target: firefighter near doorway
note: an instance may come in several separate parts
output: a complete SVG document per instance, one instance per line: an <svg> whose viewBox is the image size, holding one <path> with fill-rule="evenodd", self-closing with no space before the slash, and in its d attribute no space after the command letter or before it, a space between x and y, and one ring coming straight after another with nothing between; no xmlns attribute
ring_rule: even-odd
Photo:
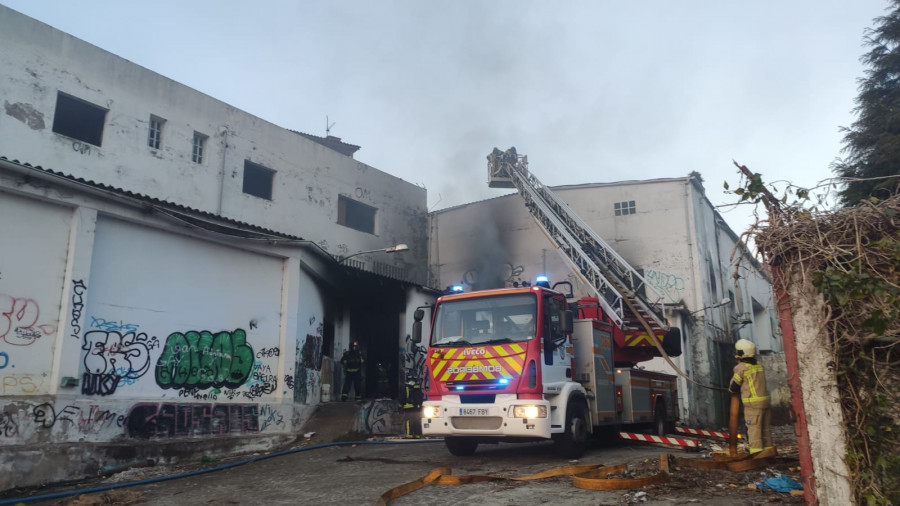
<svg viewBox="0 0 900 506"><path fill-rule="evenodd" d="M362 391L361 387L362 379L362 368L364 364L364 358L360 350L358 341L353 339L349 350L344 353L341 359L341 363L344 369L344 379L341 398L342 402L347 400L352 386L357 400L361 400L362 396Z"/></svg>

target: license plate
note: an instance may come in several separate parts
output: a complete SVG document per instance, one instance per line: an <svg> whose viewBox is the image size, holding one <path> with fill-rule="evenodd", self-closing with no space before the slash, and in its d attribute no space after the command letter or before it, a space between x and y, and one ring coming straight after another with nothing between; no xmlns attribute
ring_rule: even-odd
<svg viewBox="0 0 900 506"><path fill-rule="evenodd" d="M489 416L489 408L460 408L460 416Z"/></svg>

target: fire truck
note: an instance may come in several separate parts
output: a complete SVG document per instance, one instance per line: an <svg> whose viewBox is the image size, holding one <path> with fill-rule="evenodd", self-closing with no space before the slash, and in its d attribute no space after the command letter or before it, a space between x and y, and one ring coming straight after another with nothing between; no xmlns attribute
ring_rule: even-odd
<svg viewBox="0 0 900 506"><path fill-rule="evenodd" d="M516 154L514 147L504 153L496 148L488 158L491 187L516 187L536 222L595 296L571 301L545 278L521 286L471 292L457 291L438 298L432 312L425 367L427 401L423 402L422 435L443 437L450 453L460 456L472 455L483 442L554 440L562 457L579 458L592 438L608 437L622 428L650 429L663 436L678 418L676 376L636 368L637 364L657 356L676 357L681 353L680 329L667 327L661 297L637 272L527 170L527 158ZM416 310L412 339L422 340L423 309Z"/></svg>

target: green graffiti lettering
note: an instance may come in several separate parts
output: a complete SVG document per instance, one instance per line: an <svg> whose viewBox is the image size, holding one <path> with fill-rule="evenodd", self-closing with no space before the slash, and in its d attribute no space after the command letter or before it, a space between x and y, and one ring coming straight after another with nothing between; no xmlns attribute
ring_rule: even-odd
<svg viewBox="0 0 900 506"><path fill-rule="evenodd" d="M236 388L244 384L252 372L254 352L252 346L246 342L246 333L241 328L231 332L224 331L214 335L208 331L190 331L183 334L176 332L169 335L156 366L156 380L159 387L176 389L187 388Z"/></svg>

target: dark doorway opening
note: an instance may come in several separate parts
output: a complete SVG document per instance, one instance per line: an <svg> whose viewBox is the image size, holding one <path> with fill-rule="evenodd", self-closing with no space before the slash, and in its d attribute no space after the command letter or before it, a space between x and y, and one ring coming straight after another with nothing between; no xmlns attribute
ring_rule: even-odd
<svg viewBox="0 0 900 506"><path fill-rule="evenodd" d="M359 341L365 361L362 384L363 396L368 399L385 398L399 400L401 389L399 379L400 359L403 349L401 342L400 318L406 308L405 284L399 281L363 271L350 267L346 267L347 286L353 287L345 293L344 302L350 309L350 339Z"/></svg>

